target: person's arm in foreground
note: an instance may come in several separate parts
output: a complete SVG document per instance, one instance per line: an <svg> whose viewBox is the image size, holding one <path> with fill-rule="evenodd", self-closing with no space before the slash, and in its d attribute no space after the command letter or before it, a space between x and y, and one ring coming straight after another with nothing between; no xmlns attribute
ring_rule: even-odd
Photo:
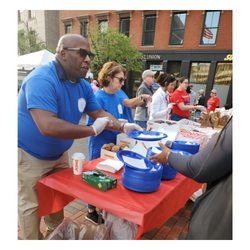
<svg viewBox="0 0 250 250"><path fill-rule="evenodd" d="M121 131L120 126L122 122L119 121L113 116L110 113L106 112L101 108L96 111L86 113L95 121L92 126L78 125L71 123L57 117L57 114L53 112L41 109L31 108L30 111L33 118L38 128L42 135L59 139L77 139L90 136L96 135L102 132L104 128L116 131ZM135 124L125 123L122 129L124 133L128 133L130 131L137 130L142 131L141 127Z"/></svg>
<svg viewBox="0 0 250 250"><path fill-rule="evenodd" d="M124 106L129 107L136 107L141 105L145 103L144 102L141 98L141 96L142 96L145 101L148 102L148 101L152 102L152 97L150 95L146 94L143 94L139 96L130 99L126 98L122 100Z"/></svg>
<svg viewBox="0 0 250 250"><path fill-rule="evenodd" d="M216 146L214 147L218 137L218 134L198 153L192 156L185 155L181 155L174 153L168 155L168 162L166 158L168 153L172 151L161 143L159 144L163 150L163 152L157 155L150 157L149 160L153 160L153 162L158 162L164 164L168 164L179 172L185 176L190 178L198 182L203 183L214 181L219 179L227 174L232 173L232 118L222 133L220 138ZM211 154L210 153L213 148L214 149ZM211 155L208 157L209 154Z"/></svg>

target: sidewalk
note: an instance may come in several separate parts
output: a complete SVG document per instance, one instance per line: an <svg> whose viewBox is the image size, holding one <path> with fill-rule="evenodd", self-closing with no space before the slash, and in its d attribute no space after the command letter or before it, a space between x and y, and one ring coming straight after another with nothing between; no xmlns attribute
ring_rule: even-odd
<svg viewBox="0 0 250 250"><path fill-rule="evenodd" d="M147 232L142 235L140 240L183 240L187 237L190 213L194 203L189 199L183 208L182 208L174 215L162 225ZM87 212L87 204L80 200L76 199L64 207L64 219L68 218L76 220L81 223L94 224L85 219L85 216ZM46 226L42 217L40 227L40 231L45 235ZM22 234L19 225L18 228L18 239L23 240Z"/></svg>

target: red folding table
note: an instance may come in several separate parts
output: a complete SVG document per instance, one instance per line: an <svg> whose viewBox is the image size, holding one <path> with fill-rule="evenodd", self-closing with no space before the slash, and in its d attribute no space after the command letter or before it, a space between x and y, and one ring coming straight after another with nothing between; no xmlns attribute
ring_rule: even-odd
<svg viewBox="0 0 250 250"><path fill-rule="evenodd" d="M75 199L79 199L87 203L130 221L140 226L134 239L140 239L142 234L155 228L162 225L181 208L183 207L191 195L200 188L202 184L196 182L189 178L185 177L179 173L173 180L162 180L159 189L150 193L141 193L130 190L123 186L121 182L122 176L122 169L115 173L101 171L116 178L117 178L117 187L108 191L104 192L83 181L81 175L73 175L73 168L70 168L48 176L38 182L38 191L39 213L39 217L58 211ZM99 158L85 163L84 164L84 171L94 169L99 162L104 160Z"/></svg>

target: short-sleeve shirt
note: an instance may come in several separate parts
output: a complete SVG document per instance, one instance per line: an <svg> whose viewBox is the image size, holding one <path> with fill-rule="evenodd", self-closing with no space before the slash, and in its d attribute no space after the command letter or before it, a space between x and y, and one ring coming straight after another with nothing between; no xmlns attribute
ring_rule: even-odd
<svg viewBox="0 0 250 250"><path fill-rule="evenodd" d="M214 97L216 98L209 98L207 102L207 109L210 113L210 111L215 111L216 107L219 107L220 106L220 102L218 97Z"/></svg>
<svg viewBox="0 0 250 250"><path fill-rule="evenodd" d="M122 102L117 94L118 93L113 94L109 94L103 91L104 90L99 90L95 93L96 99L97 101L102 108L107 112L111 113L115 118L120 119L124 119L123 114L123 107L124 107ZM104 129L99 135L95 136L90 136L88 140L89 160L92 160L100 157L100 155L101 147L105 144L112 143L116 144L116 137L120 132L113 131ZM94 122L88 115L86 119L86 124L89 125L93 124Z"/></svg>
<svg viewBox="0 0 250 250"><path fill-rule="evenodd" d="M24 79L18 98L18 146L36 158L44 160L56 160L60 158L62 154L70 148L74 140L66 140L43 136L39 130L31 115L29 109L33 108L46 110L57 114L57 117L74 124L78 124L84 111L88 111L90 112L98 110L100 106L96 100L92 89L89 83L85 79L80 79L78 83L73 83L65 79L65 71L60 63L56 58L56 60L38 68L33 71Z"/></svg>
<svg viewBox="0 0 250 250"><path fill-rule="evenodd" d="M132 113L132 107L128 107L124 106L123 113L123 115L124 119L128 120L129 123L134 123L134 121ZM123 90L122 89L119 91L115 93L119 96L119 97L122 102L125 99L129 99L129 98Z"/></svg>
<svg viewBox="0 0 250 250"><path fill-rule="evenodd" d="M186 105L190 105L190 99L188 93L185 91L179 91L177 88L172 94L170 103L174 103L177 105L173 105L172 113L173 111L173 113L186 118L190 116L190 114L189 110L184 111L179 108L177 104L183 102L185 106Z"/></svg>

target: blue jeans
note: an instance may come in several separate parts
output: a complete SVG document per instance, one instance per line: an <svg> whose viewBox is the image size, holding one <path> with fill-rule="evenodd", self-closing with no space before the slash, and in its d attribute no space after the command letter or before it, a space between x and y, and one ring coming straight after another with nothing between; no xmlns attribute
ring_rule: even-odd
<svg viewBox="0 0 250 250"><path fill-rule="evenodd" d="M172 113L171 116L171 120L178 121L182 119L189 119L189 117L183 117L178 115L174 113Z"/></svg>
<svg viewBox="0 0 250 250"><path fill-rule="evenodd" d="M139 126L143 128L147 128L147 121L137 121L135 120L134 122L139 125Z"/></svg>
<svg viewBox="0 0 250 250"><path fill-rule="evenodd" d="M200 118L201 114L201 111L200 110L196 110L195 113L195 117Z"/></svg>
<svg viewBox="0 0 250 250"><path fill-rule="evenodd" d="M92 205L88 204L87 203L87 208L91 209L95 209L96 207Z"/></svg>

